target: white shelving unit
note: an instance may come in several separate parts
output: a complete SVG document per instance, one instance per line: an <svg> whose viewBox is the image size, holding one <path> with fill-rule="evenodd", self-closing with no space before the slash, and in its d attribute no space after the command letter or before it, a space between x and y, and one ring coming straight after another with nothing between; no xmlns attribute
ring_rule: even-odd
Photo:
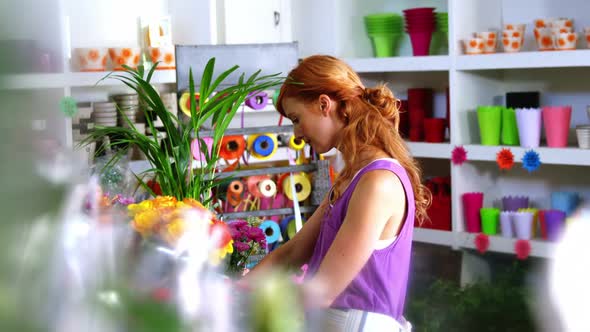
<svg viewBox="0 0 590 332"><path fill-rule="evenodd" d="M509 254L514 254L514 247L516 239L507 238L499 236L489 236L490 244L488 251ZM548 258L552 258L557 244L549 242L538 240L529 241L531 248L530 257ZM474 240L477 234L461 232L463 233L456 233L454 244L461 248L472 249L476 249Z"/></svg>
<svg viewBox="0 0 590 332"><path fill-rule="evenodd" d="M103 79L108 75L117 75L118 72L106 72L80 72L58 73L22 74L5 76L0 80L0 84L5 88L13 90L64 88L65 87L75 88L90 87L94 87L123 86L124 84L116 79L110 78ZM151 80L152 84L172 84L176 82L176 75L175 70L155 70Z"/></svg>
<svg viewBox="0 0 590 332"><path fill-rule="evenodd" d="M451 247L457 249L467 249L476 250L475 241L477 234L462 232L453 232L420 228L415 228L414 235L414 242L432 244ZM488 251L492 252L508 254L514 254L514 247L517 239L501 237L502 236L489 236L490 244ZM531 248L530 256L540 258L552 258L557 245L554 243L538 240L529 241Z"/></svg>
<svg viewBox="0 0 590 332"><path fill-rule="evenodd" d="M485 206L491 206L504 194L526 194L538 206L549 208L549 194L556 190L576 190L590 200L590 183L585 175L590 165L590 151L571 146L566 148L551 148L544 146L534 149L540 156L542 166L538 172L529 174L521 168L521 158L528 149L512 146L507 147L513 152L516 164L512 172L500 172L496 164L496 154L505 146L481 146L479 140L479 130L475 110L479 105L502 104L505 93L512 91L540 91L542 105L573 105L572 125L590 122L585 113L586 105L590 105L590 86L584 78L590 73L590 51L583 40L578 43L578 50L570 51L537 52L533 35L533 20L537 18L572 17L578 32L590 24L590 4L582 0L569 0L562 2L551 0L526 0L522 1L496 0L399 1L394 3L382 0L349 0L327 4L338 14L331 20L312 16L307 18L305 31L325 31L322 35L301 34L296 36L305 55L323 51L344 58L361 76L367 85L383 81L387 82L396 95L403 99L406 88L414 87L433 87L440 98L443 85L450 86L450 142L440 144L407 142L414 157L448 160L455 145L466 148L468 162L462 166L450 165L453 191L452 196L453 232L417 228L414 241L474 250L474 235L465 233L460 194L472 191L485 191ZM449 11L449 55L412 57L409 39L403 39L399 58L370 58L371 47L363 25L363 15L381 12L398 12L411 7L435 7L437 11ZM461 40L478 31L501 30L503 23L527 24L523 53L500 53L481 55L463 55ZM491 235L489 251L514 255L514 240ZM555 244L540 240L531 240L532 257L550 257ZM435 116L441 116L441 105L435 101ZM568 174L579 181L568 180L564 174Z"/></svg>
<svg viewBox="0 0 590 332"><path fill-rule="evenodd" d="M439 71L449 71L451 63L449 56L440 55L436 56L402 57L380 58L346 58L342 60L346 61L357 73L370 73L387 72L391 70L391 68L399 68L398 72L420 72L424 71L428 72Z"/></svg>
<svg viewBox="0 0 590 332"><path fill-rule="evenodd" d="M554 51L540 52L536 51L513 53L504 53L475 55L460 55L456 57L456 70L486 70L509 69L557 68L580 67L590 67L590 50L583 49L568 51Z"/></svg>
<svg viewBox="0 0 590 332"><path fill-rule="evenodd" d="M451 154L452 148L451 144L447 143L436 143L414 142L407 142L410 151L414 157L419 158L447 159L448 159Z"/></svg>
<svg viewBox="0 0 590 332"><path fill-rule="evenodd" d="M463 145L468 155L468 160L475 161L485 161L496 162L496 153L500 151L503 148L509 148L514 155L514 159L516 163L520 163L525 152L529 150L533 150L539 154L543 164L558 165L585 166L590 166L590 151L575 147L559 148L539 147L541 148L526 148L510 146L493 146L471 145Z"/></svg>

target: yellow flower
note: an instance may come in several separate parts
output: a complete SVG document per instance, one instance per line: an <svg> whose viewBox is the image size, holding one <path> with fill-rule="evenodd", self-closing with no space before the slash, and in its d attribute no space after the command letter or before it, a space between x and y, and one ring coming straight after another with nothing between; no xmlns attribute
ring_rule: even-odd
<svg viewBox="0 0 590 332"><path fill-rule="evenodd" d="M176 206L176 202L177 202L176 198L172 196L158 196L152 200L155 207L159 209L164 208L173 208Z"/></svg>
<svg viewBox="0 0 590 332"><path fill-rule="evenodd" d="M192 198L184 198L183 200L183 204L184 203L191 206L195 208L200 208L205 209L205 208L201 203L196 200Z"/></svg>
<svg viewBox="0 0 590 332"><path fill-rule="evenodd" d="M185 219L177 218L168 223L162 230L162 235L166 242L167 242L171 245L175 245L177 241L181 238L184 233L186 229L187 225Z"/></svg>
<svg viewBox="0 0 590 332"><path fill-rule="evenodd" d="M224 257L228 254L232 254L233 252L233 240L232 240L228 242L225 247L221 249L220 255L222 255L221 258L226 258Z"/></svg>
<svg viewBox="0 0 590 332"><path fill-rule="evenodd" d="M176 204L176 208L179 209L183 210L193 208L192 206L187 204L182 201L178 201Z"/></svg>
<svg viewBox="0 0 590 332"><path fill-rule="evenodd" d="M187 215L187 211L189 211L189 209L172 208L167 208L165 209L161 209L159 210L162 220L166 223L172 222L175 219L185 219Z"/></svg>
<svg viewBox="0 0 590 332"><path fill-rule="evenodd" d="M111 200L107 195L103 195L100 199L99 202L99 206L102 208L107 208L111 206L112 205L112 201Z"/></svg>
<svg viewBox="0 0 590 332"><path fill-rule="evenodd" d="M143 201L138 204L130 204L128 207L129 215L132 217L144 211L153 209L153 205L151 201L150 200L147 200Z"/></svg>
<svg viewBox="0 0 590 332"><path fill-rule="evenodd" d="M229 254L233 253L233 240L229 241L224 247L218 249L212 250L209 256L209 260L212 265L217 266L219 265L221 261L225 258L227 254Z"/></svg>
<svg viewBox="0 0 590 332"><path fill-rule="evenodd" d="M136 214L134 219L132 223L133 227L136 231L140 233L144 236L151 234L154 230L154 229L158 224L160 220L160 216L158 212L152 209L150 210L145 210L140 212Z"/></svg>

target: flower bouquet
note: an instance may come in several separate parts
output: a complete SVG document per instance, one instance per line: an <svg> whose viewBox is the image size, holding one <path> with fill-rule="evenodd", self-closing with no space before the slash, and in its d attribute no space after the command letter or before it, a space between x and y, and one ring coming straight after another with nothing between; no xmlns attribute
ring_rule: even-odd
<svg viewBox="0 0 590 332"><path fill-rule="evenodd" d="M258 222L256 218L246 220L238 220L228 223L230 233L233 240L234 249L229 258L226 269L226 274L232 277L239 277L248 271L247 266L248 261L253 255L264 254L266 253L266 237L263 231L257 226Z"/></svg>
<svg viewBox="0 0 590 332"><path fill-rule="evenodd" d="M214 214L197 201L191 198L186 198L181 201L172 196L158 196L152 199L145 200L137 204L132 204L128 206L129 215L132 219L131 224L134 230L141 235L142 239L147 240L154 239L175 250L183 249L183 245L180 241L185 235L198 231L206 232L212 246L210 250L213 255L211 262L216 265L228 254L233 253L233 242L229 227L224 222L217 220Z"/></svg>

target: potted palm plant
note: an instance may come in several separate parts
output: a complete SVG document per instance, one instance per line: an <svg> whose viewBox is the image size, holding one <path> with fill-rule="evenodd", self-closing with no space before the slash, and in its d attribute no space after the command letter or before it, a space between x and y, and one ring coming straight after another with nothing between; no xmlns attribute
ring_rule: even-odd
<svg viewBox="0 0 590 332"><path fill-rule="evenodd" d="M190 101L191 121L184 122L167 110L157 91L150 83L151 78L157 65L147 72L141 65L136 70L126 66L124 72L116 74L112 73L106 76L103 80L108 78L117 79L135 91L144 107L144 112L154 114L161 119L170 145L167 149L161 149L157 139L157 131L150 116L146 116L147 124L154 136L150 137L138 131L124 113L121 114L127 123L127 127L97 127L83 144L98 140L105 136L114 137L107 146L121 148L121 153L115 155L110 161L114 162L131 146L135 146L144 153L152 167L145 172L152 172L161 189L162 195L174 197L179 200L186 198L198 200L207 208L211 207L212 199L211 190L223 181L216 176L216 167L219 159L220 143L228 126L241 105L250 94L278 86L284 81L278 74L260 76L260 70L247 78L242 73L237 84L225 85L223 81L240 67L235 66L223 72L217 77L213 77L215 58L211 58L208 62L198 85L199 103ZM197 139L205 160L194 167L191 143L193 139ZM210 153L199 132L206 122L211 127L212 137L212 148ZM189 96L195 96L196 89L191 69L189 76ZM141 177L136 176L140 184L154 194Z"/></svg>

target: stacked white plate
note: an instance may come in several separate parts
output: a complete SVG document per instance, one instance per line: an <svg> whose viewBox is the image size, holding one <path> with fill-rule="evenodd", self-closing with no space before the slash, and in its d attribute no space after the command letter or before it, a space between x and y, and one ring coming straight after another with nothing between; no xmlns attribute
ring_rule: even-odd
<svg viewBox="0 0 590 332"><path fill-rule="evenodd" d="M113 96L113 100L115 101L118 106L120 112L118 114L118 125L124 127L128 127L128 123L124 118L125 115L131 123L137 123L137 116L139 112L139 98L137 94L127 94L125 95L117 95Z"/></svg>
<svg viewBox="0 0 590 332"><path fill-rule="evenodd" d="M576 127L576 131L578 142L579 147L583 149L590 149L590 125L579 125Z"/></svg>
<svg viewBox="0 0 590 332"><path fill-rule="evenodd" d="M93 102L93 118L94 122L97 126L112 127L117 127L117 112L116 103L112 102Z"/></svg>

